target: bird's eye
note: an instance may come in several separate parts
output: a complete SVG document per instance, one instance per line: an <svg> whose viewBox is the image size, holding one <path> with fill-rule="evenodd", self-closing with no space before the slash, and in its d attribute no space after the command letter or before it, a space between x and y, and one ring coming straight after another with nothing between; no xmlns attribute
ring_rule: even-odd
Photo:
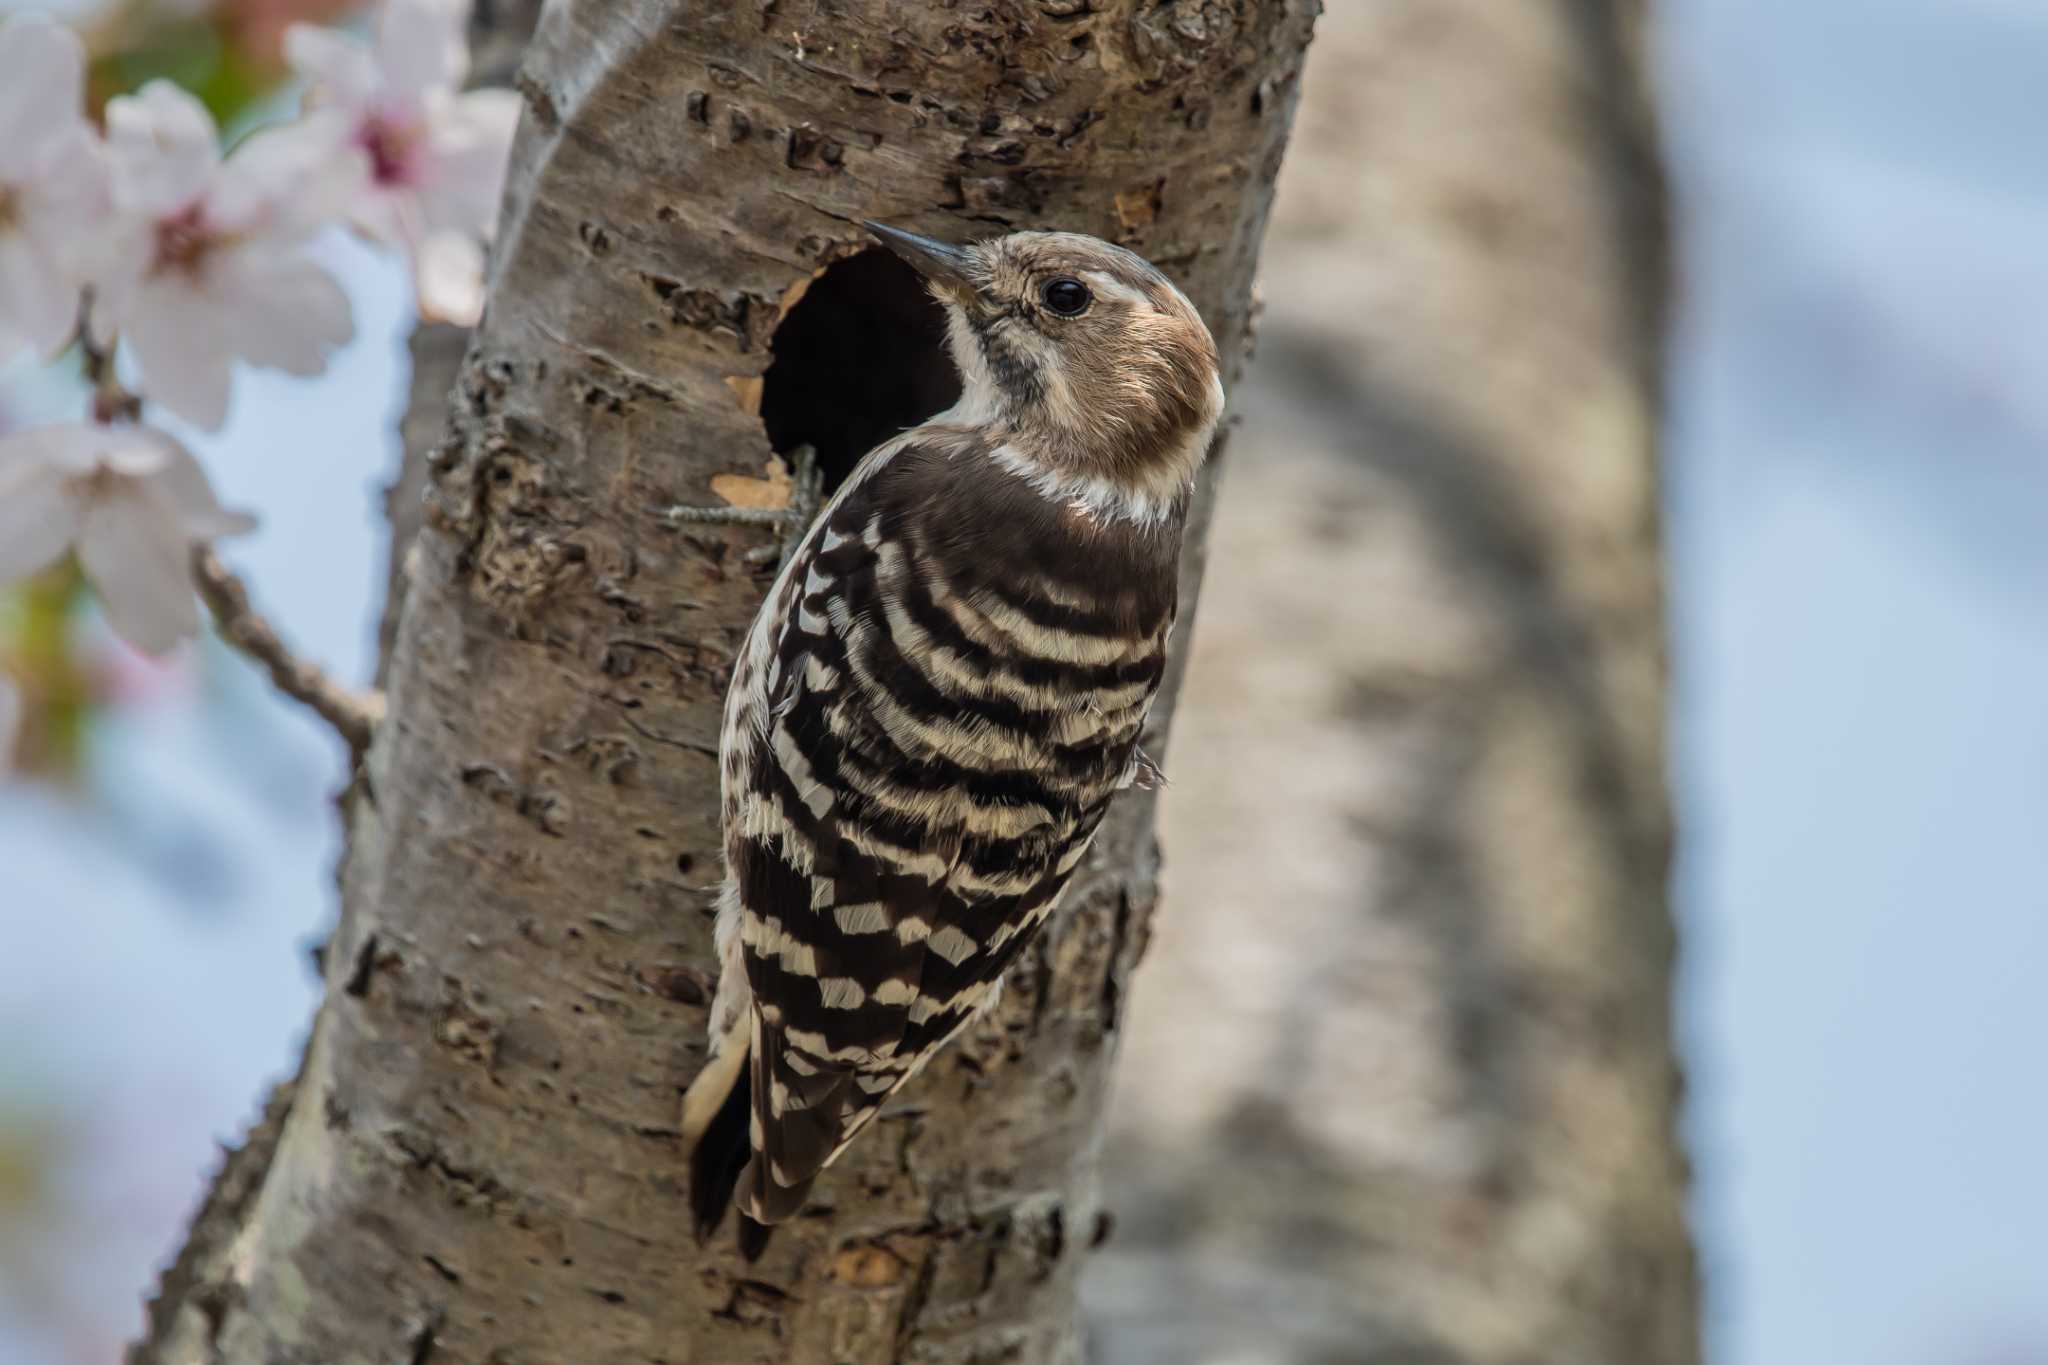
<svg viewBox="0 0 2048 1365"><path fill-rule="evenodd" d="M1049 281L1041 289L1041 299L1046 309L1054 314L1065 317L1076 317L1086 310L1092 299L1091 293L1086 286L1079 281L1070 277L1060 277Z"/></svg>

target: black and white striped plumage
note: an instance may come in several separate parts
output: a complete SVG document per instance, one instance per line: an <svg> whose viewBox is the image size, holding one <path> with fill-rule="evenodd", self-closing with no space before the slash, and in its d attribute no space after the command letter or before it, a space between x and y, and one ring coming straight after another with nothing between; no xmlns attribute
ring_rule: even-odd
<svg viewBox="0 0 2048 1365"><path fill-rule="evenodd" d="M698 1217L714 1224L729 1195L753 1224L794 1216L816 1176L898 1088L999 993L1002 976L1052 910L1117 792L1139 771L1138 737L1163 671L1188 489L1221 407L1212 344L1184 297L1138 257L1088 237L1032 233L961 249L889 233L947 304L965 391L959 406L869 453L828 504L781 573L747 639L728 694L721 760L728 882L717 928L722 974L711 1023L713 1056L685 1099ZM1050 279L1083 284L1090 303L1074 318L1033 306Z"/></svg>

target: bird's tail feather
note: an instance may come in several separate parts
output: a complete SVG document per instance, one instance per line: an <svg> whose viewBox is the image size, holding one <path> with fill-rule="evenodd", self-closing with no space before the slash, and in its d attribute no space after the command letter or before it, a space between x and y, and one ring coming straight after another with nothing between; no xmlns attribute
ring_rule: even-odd
<svg viewBox="0 0 2048 1365"><path fill-rule="evenodd" d="M711 1237L736 1195L752 1154L750 1133L753 1105L749 1050L738 1036L728 1036L686 1092L682 1127L685 1141L690 1145L690 1200L699 1244ZM766 1248L771 1229L741 1209L738 1214L738 1246L743 1258L751 1264Z"/></svg>
<svg viewBox="0 0 2048 1365"><path fill-rule="evenodd" d="M690 1152L690 1214L696 1218L696 1241L705 1242L717 1230L752 1153L752 1142L748 1142L748 1120L754 1111L754 1087L748 1066L739 1066L737 1077ZM760 1260L774 1229L755 1221L739 1208L739 1255L749 1263Z"/></svg>
<svg viewBox="0 0 2048 1365"><path fill-rule="evenodd" d="M690 1198L699 1243L710 1237L733 1199L751 1153L752 1103L751 1053L754 1023L739 931L742 919L734 887L728 882L719 911L715 942L722 969L712 1006L711 1055L685 1092L680 1126L690 1162ZM750 1245L742 1216L742 1251ZM758 1255L762 1239L755 1239L749 1260Z"/></svg>
<svg viewBox="0 0 2048 1365"><path fill-rule="evenodd" d="M758 1260L764 1252L773 1230L772 1226L760 1223L741 1212L738 1219L738 1246L742 1258L750 1264Z"/></svg>
<svg viewBox="0 0 2048 1365"><path fill-rule="evenodd" d="M729 1067L730 1075L699 1077L710 1085L725 1082L726 1093L695 1136L695 1143L690 1156L690 1198L699 1241L706 1240L721 1220L750 1154L749 1123L751 1112L750 1068L743 1064ZM705 1071L719 1070L724 1058L715 1058Z"/></svg>

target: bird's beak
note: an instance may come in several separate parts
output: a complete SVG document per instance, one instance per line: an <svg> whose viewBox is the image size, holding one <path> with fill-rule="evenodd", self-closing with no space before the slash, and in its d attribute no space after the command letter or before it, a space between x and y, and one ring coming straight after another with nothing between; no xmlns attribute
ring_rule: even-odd
<svg viewBox="0 0 2048 1365"><path fill-rule="evenodd" d="M863 226L929 281L954 293L973 293L975 286L968 272L973 258L965 248L870 220L863 220Z"/></svg>

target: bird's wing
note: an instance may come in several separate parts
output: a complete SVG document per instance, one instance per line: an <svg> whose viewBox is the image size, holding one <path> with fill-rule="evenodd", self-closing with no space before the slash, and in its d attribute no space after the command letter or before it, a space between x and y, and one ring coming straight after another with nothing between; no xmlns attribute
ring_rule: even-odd
<svg viewBox="0 0 2048 1365"><path fill-rule="evenodd" d="M1067 603L1028 598L1023 578L1093 573L1090 566L1050 563L1057 527L1019 526L1005 544L1006 519L969 504L985 525L966 529L945 501L994 461L929 448L929 440L888 447L835 498L776 589L734 711L757 725L728 773L728 858L737 883L744 961L759 1026L751 1056L756 1155L740 1183L741 1206L764 1223L794 1214L811 1180L927 1058L992 1000L1004 972L1054 905L1124 776L1157 672L1170 605L1170 562L1163 567L1165 605L1125 642L1122 626L1088 619L1082 582L1066 586ZM1019 516L1051 516L1027 488ZM1018 585L990 582L1012 564Z"/></svg>
<svg viewBox="0 0 2048 1365"><path fill-rule="evenodd" d="M925 1060L993 998L999 979L1050 907L1099 819L1123 759L1105 760L1108 782L1100 800L1055 799L1033 785L1027 767L973 769L968 758L1034 719L985 696L947 690L930 631L919 624L925 563L903 524L914 499L885 466L834 498L777 589L749 680L756 695L734 705L761 726L728 776L727 855L738 886L742 951L759 1027L751 1057L755 1157L739 1181L740 1206L762 1223L794 1215L813 1179Z"/></svg>

